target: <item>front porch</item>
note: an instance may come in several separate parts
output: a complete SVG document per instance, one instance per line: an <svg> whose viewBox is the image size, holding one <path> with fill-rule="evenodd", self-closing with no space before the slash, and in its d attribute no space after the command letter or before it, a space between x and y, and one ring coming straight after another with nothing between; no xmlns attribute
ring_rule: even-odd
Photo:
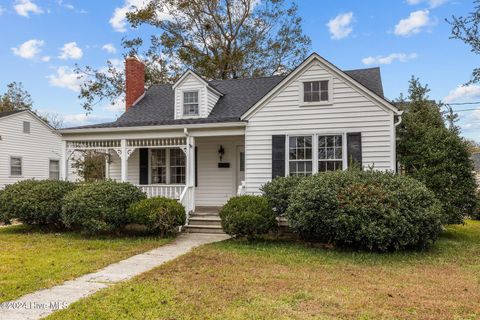
<svg viewBox="0 0 480 320"><path fill-rule="evenodd" d="M186 209L187 217L195 211L195 207L220 207L231 197L236 195L245 178L244 135L222 136L205 136L197 137L190 135L173 137L108 139L100 140L88 139L64 141L64 158L62 162L62 177L67 180L78 180L70 163L74 158L79 156L79 151L93 150L105 154L105 178L114 180L128 182L136 185L150 197L161 196L178 200Z"/></svg>

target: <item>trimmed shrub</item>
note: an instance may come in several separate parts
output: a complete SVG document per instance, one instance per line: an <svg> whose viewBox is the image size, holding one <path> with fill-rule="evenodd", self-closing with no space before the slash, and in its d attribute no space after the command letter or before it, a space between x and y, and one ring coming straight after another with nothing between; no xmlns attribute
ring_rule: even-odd
<svg viewBox="0 0 480 320"><path fill-rule="evenodd" d="M186 216L184 207L176 200L163 197L155 197L136 202L130 206L127 211L127 215L132 218L132 223L143 225L151 232L153 232L163 236L175 233L177 228L184 225L186 221Z"/></svg>
<svg viewBox="0 0 480 320"><path fill-rule="evenodd" d="M0 189L0 224L10 224L10 220L7 215L7 213L5 209L5 205L3 204L2 197L3 192L4 194L4 189Z"/></svg>
<svg viewBox="0 0 480 320"><path fill-rule="evenodd" d="M62 218L66 226L72 228L78 228L83 232L91 234L115 231L121 231L132 220L127 213L127 209L131 204L142 200L146 198L145 194L132 184L124 182L117 182L110 180L83 184L65 197L64 204L62 211Z"/></svg>
<svg viewBox="0 0 480 320"><path fill-rule="evenodd" d="M277 216L285 214L289 204L289 199L291 194L296 187L303 178L304 177L292 176L286 177L280 177L276 178L269 182L268 182L261 187L261 191L262 191L269 204L273 209Z"/></svg>
<svg viewBox="0 0 480 320"><path fill-rule="evenodd" d="M77 187L74 183L65 181L49 180L24 180L8 186L4 190L0 196L0 206L4 216L3 220L7 222L12 219L17 219L25 224L32 225L53 226L59 228L64 227L61 218L62 207L65 196Z"/></svg>
<svg viewBox="0 0 480 320"><path fill-rule="evenodd" d="M244 195L242 196L232 197L222 208L219 213L223 230L228 234L233 236L242 237L253 238L259 235L266 234L275 228L277 224L275 214L265 198L261 196Z"/></svg>
<svg viewBox="0 0 480 320"><path fill-rule="evenodd" d="M296 188L291 197L291 202L287 212L289 222L293 229L305 238L323 240L342 246L365 250L378 251L391 251L416 248L425 248L436 240L441 230L441 222L442 214L441 205L432 192L421 183L413 178L387 173L372 171L359 171L353 170L322 173L305 179L303 183Z"/></svg>

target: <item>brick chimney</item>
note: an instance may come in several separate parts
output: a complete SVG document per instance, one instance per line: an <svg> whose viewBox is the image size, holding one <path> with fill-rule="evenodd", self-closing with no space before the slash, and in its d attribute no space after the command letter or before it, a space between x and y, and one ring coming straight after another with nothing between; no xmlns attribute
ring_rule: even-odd
<svg viewBox="0 0 480 320"><path fill-rule="evenodd" d="M126 85L126 111L128 111L139 98L144 94L145 88L145 64L136 57L127 57L125 63Z"/></svg>

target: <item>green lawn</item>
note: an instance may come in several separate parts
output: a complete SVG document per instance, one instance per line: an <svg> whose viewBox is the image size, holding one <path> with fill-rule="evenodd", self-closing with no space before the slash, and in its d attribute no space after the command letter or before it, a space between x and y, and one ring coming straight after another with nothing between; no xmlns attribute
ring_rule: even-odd
<svg viewBox="0 0 480 320"><path fill-rule="evenodd" d="M73 233L60 233L46 232L20 225L0 228L0 302L8 301L33 291L52 286L86 273L94 271L112 263L159 246L169 241L165 239L159 239L155 237L126 237L122 238L108 237L99 237L91 238Z"/></svg>
<svg viewBox="0 0 480 320"><path fill-rule="evenodd" d="M49 319L340 319L480 319L480 222L468 221L465 226L450 226L434 247L427 252L415 252L392 254L378 254L360 253L309 246L299 242L264 241L251 244L243 242L228 241L205 246L130 281L107 289L74 304L70 308L51 315Z"/></svg>

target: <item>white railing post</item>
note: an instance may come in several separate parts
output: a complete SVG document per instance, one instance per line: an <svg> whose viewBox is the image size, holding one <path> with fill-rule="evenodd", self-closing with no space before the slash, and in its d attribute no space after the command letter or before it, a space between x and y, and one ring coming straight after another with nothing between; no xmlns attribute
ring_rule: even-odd
<svg viewBox="0 0 480 320"><path fill-rule="evenodd" d="M121 142L121 157L120 155L121 161L121 180L122 182L126 182L127 181L128 173L128 164L127 147L127 143L126 139L122 139Z"/></svg>
<svg viewBox="0 0 480 320"><path fill-rule="evenodd" d="M61 179L67 181L68 179L68 164L67 145L67 141L62 140L61 157L61 162L60 166L61 174Z"/></svg>

